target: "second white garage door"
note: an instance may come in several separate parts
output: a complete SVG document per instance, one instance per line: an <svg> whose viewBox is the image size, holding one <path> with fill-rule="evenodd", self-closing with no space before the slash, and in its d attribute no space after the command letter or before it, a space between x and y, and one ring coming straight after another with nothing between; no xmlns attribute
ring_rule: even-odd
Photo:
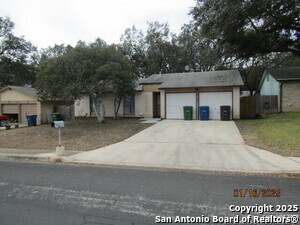
<svg viewBox="0 0 300 225"><path fill-rule="evenodd" d="M195 113L196 111L196 94L194 93L167 93L166 96L166 118L169 119L182 119L184 118L183 113L183 107L186 106L192 106L193 108L193 119L197 118L196 117Z"/></svg>
<svg viewBox="0 0 300 225"><path fill-rule="evenodd" d="M203 92L199 94L199 106L209 106L209 119L220 119L220 106L223 105L227 105L231 106L231 119L232 117L232 92Z"/></svg>

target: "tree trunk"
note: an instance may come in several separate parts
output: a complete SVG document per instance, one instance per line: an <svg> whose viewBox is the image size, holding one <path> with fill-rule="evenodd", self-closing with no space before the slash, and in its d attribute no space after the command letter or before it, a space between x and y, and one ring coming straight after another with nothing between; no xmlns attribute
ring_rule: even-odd
<svg viewBox="0 0 300 225"><path fill-rule="evenodd" d="M117 100L115 96L114 101L114 118L115 120L118 119L118 115L116 114L118 114L117 105Z"/></svg>
<svg viewBox="0 0 300 225"><path fill-rule="evenodd" d="M101 97L96 95L97 94L93 94L92 99L93 104L93 108L96 114L97 118L98 121L100 122L104 122L105 118L105 107L104 105Z"/></svg>
<svg viewBox="0 0 300 225"><path fill-rule="evenodd" d="M115 97L114 100L114 119L118 119L118 114L122 98L119 98Z"/></svg>

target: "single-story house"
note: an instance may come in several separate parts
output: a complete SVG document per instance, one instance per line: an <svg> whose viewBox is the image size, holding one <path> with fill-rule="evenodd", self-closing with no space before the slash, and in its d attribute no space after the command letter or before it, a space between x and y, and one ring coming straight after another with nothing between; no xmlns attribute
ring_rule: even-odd
<svg viewBox="0 0 300 225"><path fill-rule="evenodd" d="M8 86L0 90L0 115L7 115L16 122L23 124L27 124L26 114L32 114L37 115L37 124L46 123L51 122L51 115L54 111L54 107L62 104L62 101L52 100L43 100L39 98L34 88L28 87Z"/></svg>
<svg viewBox="0 0 300 225"><path fill-rule="evenodd" d="M274 95L278 96L278 104L280 112L296 111L300 111L300 67L286 67L284 68L270 68L265 70L259 85L258 88L260 95Z"/></svg>
<svg viewBox="0 0 300 225"><path fill-rule="evenodd" d="M238 70L225 70L223 71L199 72L183 73L155 74L147 78L140 80L136 86L136 92L135 96L129 96L125 97L120 108L119 115L125 117L138 117L172 119L183 119L183 106L193 106L193 119L199 119L199 106L210 106L210 119L220 119L220 105L231 105L231 118L236 119L240 119L240 87L244 85L241 76ZM88 117L95 116L92 109L89 95L83 95L82 98L75 102L75 117ZM111 118L114 114L113 109L113 96L110 92L104 95L103 99L106 110L106 116Z"/></svg>

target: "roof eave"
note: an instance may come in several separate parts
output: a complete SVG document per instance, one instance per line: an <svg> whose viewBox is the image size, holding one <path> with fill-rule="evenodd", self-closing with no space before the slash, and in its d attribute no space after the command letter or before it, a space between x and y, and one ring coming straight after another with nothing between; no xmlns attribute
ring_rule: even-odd
<svg viewBox="0 0 300 225"><path fill-rule="evenodd" d="M283 79L275 79L278 81L300 81L300 78L285 78Z"/></svg>
<svg viewBox="0 0 300 225"><path fill-rule="evenodd" d="M158 84L162 84L162 82L149 82L145 83L141 82L138 84L143 85L151 85Z"/></svg>

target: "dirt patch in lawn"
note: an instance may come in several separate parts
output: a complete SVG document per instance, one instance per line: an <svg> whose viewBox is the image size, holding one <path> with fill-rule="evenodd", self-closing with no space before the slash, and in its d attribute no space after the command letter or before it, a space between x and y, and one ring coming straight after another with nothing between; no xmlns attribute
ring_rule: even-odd
<svg viewBox="0 0 300 225"><path fill-rule="evenodd" d="M235 122L240 131L244 139L245 143L251 146L263 149L285 156L296 157L300 157L300 112L292 112L290 113L283 113L271 115L267 116L266 118L250 120L240 120Z"/></svg>
<svg viewBox="0 0 300 225"><path fill-rule="evenodd" d="M119 120L107 119L105 123L99 123L94 119L80 119L71 121L65 123L65 127L61 129L62 139L62 145L64 145L67 150L75 150L82 151L91 150L102 147L122 141L152 125L153 124L142 124L140 119L121 119ZM51 128L49 124L45 124L34 127L29 127L0 131L0 148L34 149L55 149L58 144L58 130L54 128Z"/></svg>

